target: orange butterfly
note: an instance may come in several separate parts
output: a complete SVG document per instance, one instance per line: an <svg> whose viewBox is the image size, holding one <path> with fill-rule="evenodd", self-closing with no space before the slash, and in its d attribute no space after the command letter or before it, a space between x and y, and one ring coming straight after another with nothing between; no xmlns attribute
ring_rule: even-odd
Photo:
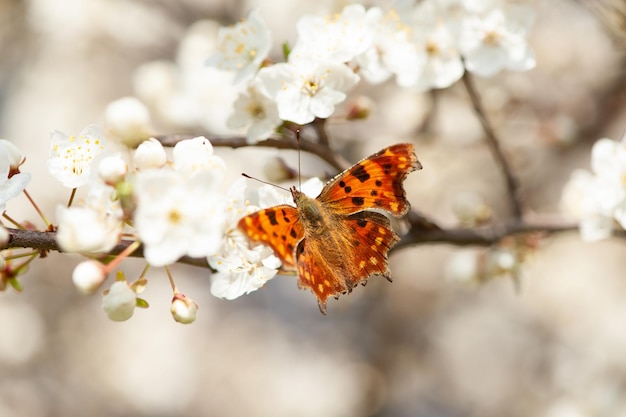
<svg viewBox="0 0 626 417"><path fill-rule="evenodd" d="M370 209L388 212L397 217L404 215L410 209L402 183L409 173L421 167L411 144L397 144L384 149L359 162L335 177L326 184L318 197L314 199L307 196L292 186L290 190L296 206L281 205L261 210L244 217L237 224L253 242L261 242L271 247L281 260L285 269L297 269L300 288L309 288L317 297L320 310L325 315L327 299L350 291L360 283L365 284L371 274L381 275L391 281L387 257L389 249L400 239L391 228L387 217Z"/></svg>

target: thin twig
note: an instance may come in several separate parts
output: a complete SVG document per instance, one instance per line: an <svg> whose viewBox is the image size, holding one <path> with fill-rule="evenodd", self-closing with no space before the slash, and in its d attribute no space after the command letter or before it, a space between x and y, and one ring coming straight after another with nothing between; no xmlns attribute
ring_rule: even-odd
<svg viewBox="0 0 626 417"><path fill-rule="evenodd" d="M473 106L479 120L486 134L486 142L491 153L505 178L507 190L513 216L517 219L522 219L523 214L522 203L519 188L519 182L506 158L500 145L500 141L496 135L494 130L487 118L486 113L474 84L471 74L467 70L462 79L470 97Z"/></svg>
<svg viewBox="0 0 626 417"><path fill-rule="evenodd" d="M46 227L50 226L50 223L39 207L35 202L27 191L28 190L24 189L23 192L40 217L44 222L46 226Z"/></svg>
<svg viewBox="0 0 626 417"><path fill-rule="evenodd" d="M327 119L316 118L311 124L318 138L318 143L327 148L329 147L329 138L326 129L326 123Z"/></svg>
<svg viewBox="0 0 626 417"><path fill-rule="evenodd" d="M338 171L342 171L352 165L338 155L329 147L303 140L300 143L300 149L306 152L317 156L326 162ZM214 147L229 147L234 149L243 147L250 146L245 137L214 137L206 136ZM282 138L278 139L268 139L255 143L254 146L275 148L276 149L283 149L298 150L298 144L295 138ZM194 137L194 135L160 135L155 137L165 146L173 146L180 141Z"/></svg>

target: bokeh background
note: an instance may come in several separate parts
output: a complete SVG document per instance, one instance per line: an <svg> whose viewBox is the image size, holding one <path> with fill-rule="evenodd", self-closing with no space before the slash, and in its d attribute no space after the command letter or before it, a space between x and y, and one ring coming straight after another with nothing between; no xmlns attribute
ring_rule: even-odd
<svg viewBox="0 0 626 417"><path fill-rule="evenodd" d="M200 304L198 320L188 327L174 323L169 312L171 293L164 271L152 270L144 296L152 306L123 323L112 323L101 310L101 297L80 296L71 284L71 270L81 257L54 254L35 263L23 280L24 293L0 293L0 417L97 416L482 416L543 416L547 417L626 416L626 240L617 238L593 244L582 243L575 232L546 237L523 266L518 290L510 279L493 279L479 285L454 279L449 267L461 257L489 250L438 244L404 248L391 254L392 284L374 276L366 287L329 304L326 318L319 313L313 295L297 289L294 277L277 277L261 290L231 302L210 296L208 270L176 265L174 272L179 288ZM136 95L150 106L157 133L226 133L224 122L235 94L227 75L201 66L213 46L218 24L232 24L257 5L273 33L276 55L282 42L295 40L295 22L304 13L330 13L343 8L343 1L117 0L0 0L0 137L14 141L28 157L22 171L34 174L29 191L52 220L56 205L66 203L69 193L46 174L50 129L76 134L89 123L102 123L106 104L123 96ZM589 167L589 149L600 137L620 138L626 128L626 14L622 0L591 1L552 0L532 2L537 19L529 39L537 57L537 69L477 80L479 90L521 182L527 215L559 218L559 196L573 169ZM418 94L398 88L393 81L377 86L360 85L351 96L371 99L373 115L366 121L330 124L331 142L351 162L394 142L413 141L425 169L411 175L405 183L413 206L448 228L457 224L453 208L460 194L474 192L492 207L496 221L508 218L503 182L484 144L482 131L461 84L437 93ZM217 149L231 168L228 183L244 171L263 178L266 161L277 156L295 167L295 152ZM14 218L41 222L22 196L7 206ZM304 155L303 175L321 175L333 172L314 158ZM131 259L122 265L130 280L144 265Z"/></svg>

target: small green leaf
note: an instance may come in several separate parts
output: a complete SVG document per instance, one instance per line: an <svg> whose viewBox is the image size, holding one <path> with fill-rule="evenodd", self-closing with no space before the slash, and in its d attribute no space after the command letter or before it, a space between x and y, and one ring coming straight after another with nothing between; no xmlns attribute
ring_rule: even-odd
<svg viewBox="0 0 626 417"><path fill-rule="evenodd" d="M116 274L116 278L115 281L126 281L125 275L124 275L123 271L119 270L118 270Z"/></svg>
<svg viewBox="0 0 626 417"><path fill-rule="evenodd" d="M9 284L18 292L22 292L23 291L23 287L22 285L17 278L12 278L8 280Z"/></svg>
<svg viewBox="0 0 626 417"><path fill-rule="evenodd" d="M137 297L136 300L136 307L141 308L148 308L149 306L148 302L145 300L141 298Z"/></svg>
<svg viewBox="0 0 626 417"><path fill-rule="evenodd" d="M284 42L282 45L282 50L284 57L285 61L287 61L289 56L291 52L291 49L288 42Z"/></svg>

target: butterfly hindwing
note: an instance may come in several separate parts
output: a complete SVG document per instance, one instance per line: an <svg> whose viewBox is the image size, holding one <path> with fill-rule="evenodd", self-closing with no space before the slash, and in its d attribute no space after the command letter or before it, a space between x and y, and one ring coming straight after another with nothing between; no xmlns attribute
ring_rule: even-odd
<svg viewBox="0 0 626 417"><path fill-rule="evenodd" d="M294 251L299 241L303 239L304 235L303 226L299 219L297 209L289 205L280 205L258 211L244 217L238 223L239 228L244 231L250 240L263 243L270 246L283 263L283 267L295 267Z"/></svg>
<svg viewBox="0 0 626 417"><path fill-rule="evenodd" d="M378 209L387 211L396 216L400 216L408 212L409 204L403 186L403 182L409 173L421 167L414 152L412 144L397 144L384 149L361 161L332 179L323 190L318 199L324 202L332 210L339 213L349 214L368 209Z"/></svg>

